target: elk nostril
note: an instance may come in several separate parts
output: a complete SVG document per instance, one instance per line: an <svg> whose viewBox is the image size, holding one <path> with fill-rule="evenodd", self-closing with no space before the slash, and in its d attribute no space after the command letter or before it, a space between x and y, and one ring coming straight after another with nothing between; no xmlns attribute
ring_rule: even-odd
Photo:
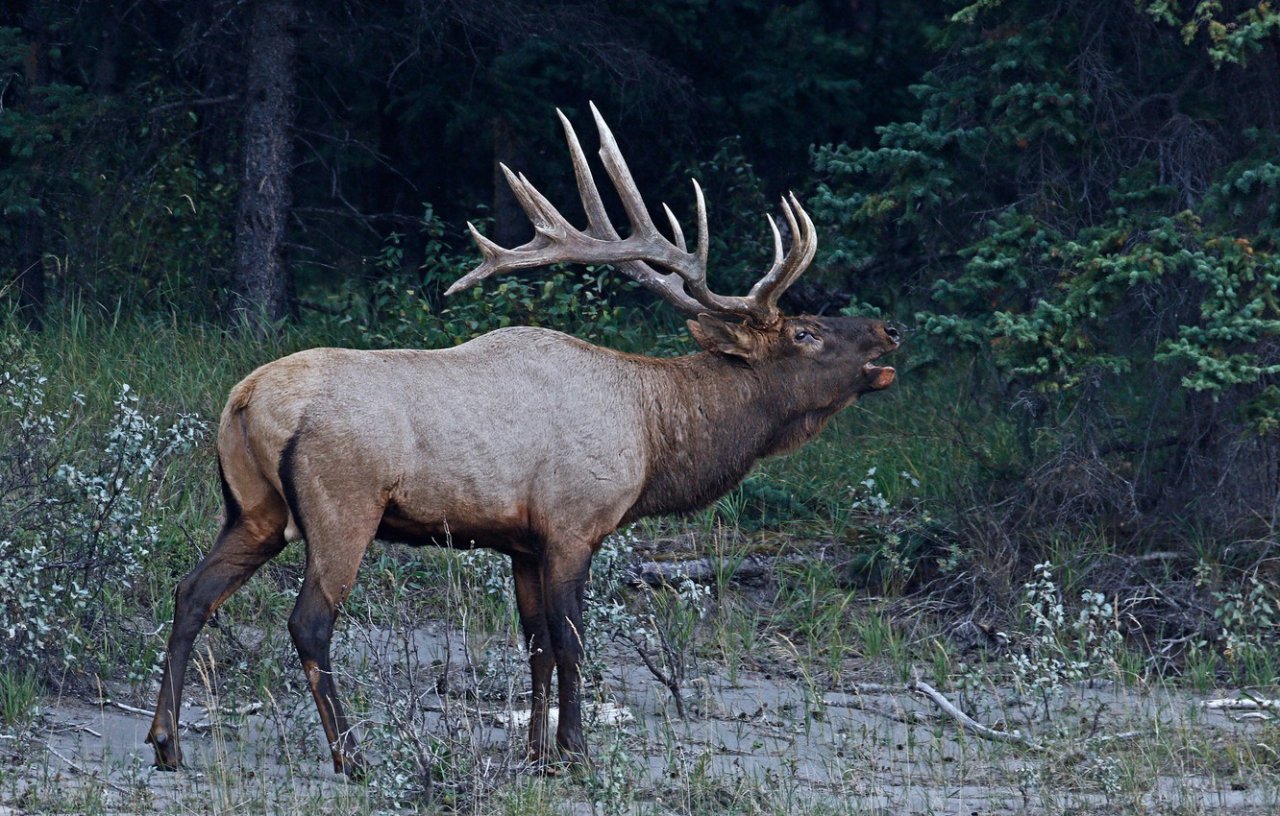
<svg viewBox="0 0 1280 816"><path fill-rule="evenodd" d="M889 339L895 343L895 344L900 342L900 334L897 328L888 324L884 330Z"/></svg>

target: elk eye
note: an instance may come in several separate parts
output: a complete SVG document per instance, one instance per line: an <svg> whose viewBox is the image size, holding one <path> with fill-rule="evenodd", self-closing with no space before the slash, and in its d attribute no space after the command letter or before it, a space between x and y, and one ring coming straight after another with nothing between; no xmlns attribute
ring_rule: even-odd
<svg viewBox="0 0 1280 816"><path fill-rule="evenodd" d="M798 332L794 335L794 339L799 342L802 342L809 339L811 336L808 332L803 330Z"/></svg>

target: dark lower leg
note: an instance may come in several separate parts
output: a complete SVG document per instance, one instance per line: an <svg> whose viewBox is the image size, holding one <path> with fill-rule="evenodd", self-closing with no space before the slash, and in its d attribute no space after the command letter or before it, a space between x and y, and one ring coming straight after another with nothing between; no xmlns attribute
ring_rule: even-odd
<svg viewBox="0 0 1280 816"><path fill-rule="evenodd" d="M254 542L244 527L238 526L221 534L212 551L176 588L173 628L168 642L155 715L146 741L154 747L156 767L165 770L175 770L183 762L178 737L178 726L185 673L195 639L213 612L264 563L279 552L284 545L283 537L273 538L265 542Z"/></svg>
<svg viewBox="0 0 1280 816"><path fill-rule="evenodd" d="M354 777L363 775L364 765L353 731L340 703L330 664L330 645L337 608L326 600L310 579L306 579L289 622L289 628L301 660L308 686L312 692L332 755L335 771Z"/></svg>
<svg viewBox="0 0 1280 816"><path fill-rule="evenodd" d="M581 667L584 651L581 605L590 559L590 550L557 552L550 547L543 574L543 590L548 626L554 652L557 671L560 709L556 743L562 756L570 761L579 762L586 760L586 745L581 722Z"/></svg>
<svg viewBox="0 0 1280 816"><path fill-rule="evenodd" d="M528 751L529 760L539 762L550 755L552 746L549 738L548 717L551 678L555 660L542 604L541 580L539 566L535 561L513 558L513 573L515 581L517 603L530 662L532 696Z"/></svg>

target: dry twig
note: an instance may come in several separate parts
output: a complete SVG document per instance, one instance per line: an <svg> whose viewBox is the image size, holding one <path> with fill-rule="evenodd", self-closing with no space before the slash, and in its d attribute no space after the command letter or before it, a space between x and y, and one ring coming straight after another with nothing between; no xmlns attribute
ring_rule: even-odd
<svg viewBox="0 0 1280 816"><path fill-rule="evenodd" d="M120 793L131 796L133 792L126 788L114 783L92 771L85 769L63 754L46 742L45 745L48 751L62 761L74 772L92 779Z"/></svg>
<svg viewBox="0 0 1280 816"><path fill-rule="evenodd" d="M1016 732L997 731L975 721L955 706L943 695L924 681L917 679L907 684L907 690L928 697L945 713L960 724L966 730L985 739L1016 744L1037 752L1044 752L1046 748Z"/></svg>

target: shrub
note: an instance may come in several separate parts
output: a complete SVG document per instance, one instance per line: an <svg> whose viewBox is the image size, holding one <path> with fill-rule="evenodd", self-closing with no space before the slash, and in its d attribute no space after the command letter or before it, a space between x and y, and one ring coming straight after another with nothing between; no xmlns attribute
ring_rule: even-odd
<svg viewBox="0 0 1280 816"><path fill-rule="evenodd" d="M108 653L103 649L120 619L107 611L132 592L159 537L151 486L168 463L203 437L206 427L196 416L180 415L168 426L139 410L139 398L126 383L115 400L112 418L104 429L90 428L83 397L76 393L60 409L48 405L47 377L20 344L10 337L0 349L0 464L0 657L34 667L45 677L67 668L90 669ZM96 438L90 450L75 449L76 439Z"/></svg>

